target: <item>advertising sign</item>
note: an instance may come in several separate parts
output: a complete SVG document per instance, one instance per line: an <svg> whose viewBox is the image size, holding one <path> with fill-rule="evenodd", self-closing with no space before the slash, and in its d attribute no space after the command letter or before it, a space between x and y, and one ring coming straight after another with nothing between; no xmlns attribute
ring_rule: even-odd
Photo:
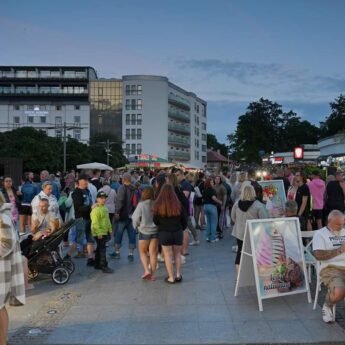
<svg viewBox="0 0 345 345"><path fill-rule="evenodd" d="M285 216L285 206L286 198L284 184L282 180L270 180L266 181L257 181L263 189L263 202L265 203L266 207L268 213L270 218L273 218Z"/></svg>

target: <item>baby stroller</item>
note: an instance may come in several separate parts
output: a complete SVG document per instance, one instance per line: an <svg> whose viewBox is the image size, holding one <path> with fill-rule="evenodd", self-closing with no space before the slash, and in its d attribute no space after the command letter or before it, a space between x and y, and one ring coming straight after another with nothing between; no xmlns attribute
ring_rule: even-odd
<svg viewBox="0 0 345 345"><path fill-rule="evenodd" d="M62 259L62 256L60 246L65 234L74 226L77 221L71 220L66 223L59 229L51 235L43 239L33 242L30 250L27 255L29 272L29 278L34 279L40 274L38 273L50 274L54 283L61 285L67 283L71 274L73 273L75 268L74 264L70 258Z"/></svg>

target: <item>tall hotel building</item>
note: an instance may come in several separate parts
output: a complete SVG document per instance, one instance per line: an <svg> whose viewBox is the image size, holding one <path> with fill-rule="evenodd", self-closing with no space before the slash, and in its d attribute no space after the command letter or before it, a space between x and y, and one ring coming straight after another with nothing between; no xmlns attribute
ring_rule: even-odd
<svg viewBox="0 0 345 345"><path fill-rule="evenodd" d="M122 139L124 152L128 159L143 154L163 158L175 162L182 162L197 167L203 167L206 163L206 145L207 103L195 95L170 82L168 78L159 76L137 75L124 76L120 79L108 79L98 78L95 69L91 67L69 66L0 66L0 131L7 131L18 127L31 126L44 131L51 136L62 137L64 125L68 135L87 144L93 135L110 133Z"/></svg>

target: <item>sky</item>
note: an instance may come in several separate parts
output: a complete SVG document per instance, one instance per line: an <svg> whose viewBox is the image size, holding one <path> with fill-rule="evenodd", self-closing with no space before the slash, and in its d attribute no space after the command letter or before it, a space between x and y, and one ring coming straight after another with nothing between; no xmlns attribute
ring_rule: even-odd
<svg viewBox="0 0 345 345"><path fill-rule="evenodd" d="M238 117L245 113L250 102L256 101L262 97L281 104L284 111L294 110L300 117L317 125L330 114L329 103L345 91L345 43L344 0L237 0L64 0L0 0L0 65L90 65L96 69L99 77L116 78L131 74L147 74L167 76L170 81L189 91L194 92L208 103L208 132L215 134L220 142L226 142L226 135L235 131Z"/></svg>

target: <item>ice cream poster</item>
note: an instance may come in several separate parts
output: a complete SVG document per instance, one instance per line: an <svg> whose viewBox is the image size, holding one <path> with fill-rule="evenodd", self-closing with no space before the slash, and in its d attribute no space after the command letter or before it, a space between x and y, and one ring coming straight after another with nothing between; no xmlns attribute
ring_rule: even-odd
<svg viewBox="0 0 345 345"><path fill-rule="evenodd" d="M272 219L250 223L250 227L252 246L253 259L255 267L256 277L257 283L259 287L258 292L261 298L273 297L282 294L302 292L306 291L305 267L304 263L303 250L299 236L298 222L295 218L291 219L287 218L282 218L278 220Z"/></svg>
<svg viewBox="0 0 345 345"><path fill-rule="evenodd" d="M271 180L267 181L259 181L259 183L263 189L263 202L265 203L268 214L270 218L284 217L286 197L283 181L281 180Z"/></svg>

